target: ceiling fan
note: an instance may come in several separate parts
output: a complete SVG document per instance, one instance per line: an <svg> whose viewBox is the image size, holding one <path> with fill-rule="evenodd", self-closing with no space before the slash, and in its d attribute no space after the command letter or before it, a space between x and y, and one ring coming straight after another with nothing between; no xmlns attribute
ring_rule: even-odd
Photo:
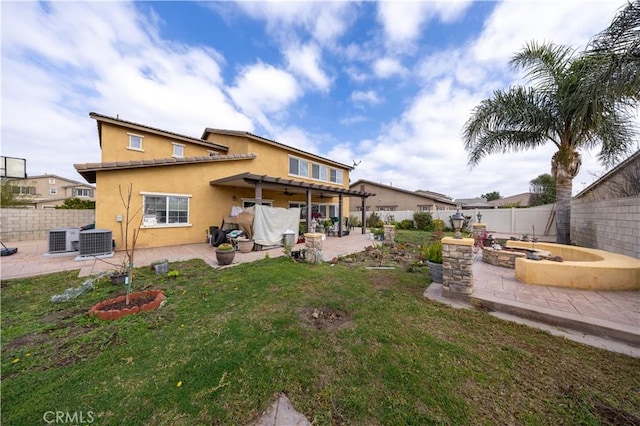
<svg viewBox="0 0 640 426"><path fill-rule="evenodd" d="M286 196L294 195L293 193L288 191L288 188L285 188L285 191L282 193Z"/></svg>

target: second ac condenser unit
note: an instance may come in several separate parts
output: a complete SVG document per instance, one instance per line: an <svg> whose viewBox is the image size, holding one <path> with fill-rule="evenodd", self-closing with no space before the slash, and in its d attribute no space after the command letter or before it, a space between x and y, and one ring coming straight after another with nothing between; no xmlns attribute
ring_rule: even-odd
<svg viewBox="0 0 640 426"><path fill-rule="evenodd" d="M92 256L107 255L112 253L112 231L105 229L91 229L80 232L80 256Z"/></svg>

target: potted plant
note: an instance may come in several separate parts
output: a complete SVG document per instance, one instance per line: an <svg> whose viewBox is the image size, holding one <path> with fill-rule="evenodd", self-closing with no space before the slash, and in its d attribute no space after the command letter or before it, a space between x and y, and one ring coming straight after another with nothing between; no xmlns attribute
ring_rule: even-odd
<svg viewBox="0 0 640 426"><path fill-rule="evenodd" d="M229 265L232 263L235 256L235 249L232 244L228 243L224 243L215 248L216 258L219 265Z"/></svg>
<svg viewBox="0 0 640 426"><path fill-rule="evenodd" d="M121 285L126 283L128 274L128 261L126 256L122 256L120 265L110 274L110 279L112 284L117 285Z"/></svg>
<svg viewBox="0 0 640 426"><path fill-rule="evenodd" d="M423 254L426 260L429 267L432 280L432 282L439 283L443 283L443 264L442 245L441 241L436 241L424 246L423 250Z"/></svg>

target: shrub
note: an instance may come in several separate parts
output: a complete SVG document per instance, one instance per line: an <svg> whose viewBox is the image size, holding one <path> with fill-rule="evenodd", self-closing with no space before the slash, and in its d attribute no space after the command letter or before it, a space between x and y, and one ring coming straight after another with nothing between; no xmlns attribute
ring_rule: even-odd
<svg viewBox="0 0 640 426"><path fill-rule="evenodd" d="M432 222L433 227L433 231L440 232L444 232L445 228L445 224L444 220L440 219L434 219Z"/></svg>
<svg viewBox="0 0 640 426"><path fill-rule="evenodd" d="M383 225L381 220L379 216L374 212L372 212L372 213L366 220L366 226L372 228L382 227Z"/></svg>
<svg viewBox="0 0 640 426"><path fill-rule="evenodd" d="M397 225L398 228L404 230L415 229L414 222L413 220L409 219L404 219L398 224Z"/></svg>
<svg viewBox="0 0 640 426"><path fill-rule="evenodd" d="M430 212L422 211L416 211L413 215L413 220L415 223L417 229L424 231L430 231L433 229L432 216Z"/></svg>

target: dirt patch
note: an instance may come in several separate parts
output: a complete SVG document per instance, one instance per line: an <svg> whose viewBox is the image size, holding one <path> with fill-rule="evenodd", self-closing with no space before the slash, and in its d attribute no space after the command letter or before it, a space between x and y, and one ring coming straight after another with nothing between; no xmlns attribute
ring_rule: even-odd
<svg viewBox="0 0 640 426"><path fill-rule="evenodd" d="M404 270L415 265L420 265L423 261L420 256L420 247L409 243L403 243L391 246L392 245L379 244L368 246L362 251L348 255L340 259L341 263L356 267L393 267Z"/></svg>
<svg viewBox="0 0 640 426"><path fill-rule="evenodd" d="M334 330L347 328L351 326L351 314L345 311L337 309L332 309L325 306L320 307L308 307L301 310L299 314L301 321L306 325L321 330Z"/></svg>

